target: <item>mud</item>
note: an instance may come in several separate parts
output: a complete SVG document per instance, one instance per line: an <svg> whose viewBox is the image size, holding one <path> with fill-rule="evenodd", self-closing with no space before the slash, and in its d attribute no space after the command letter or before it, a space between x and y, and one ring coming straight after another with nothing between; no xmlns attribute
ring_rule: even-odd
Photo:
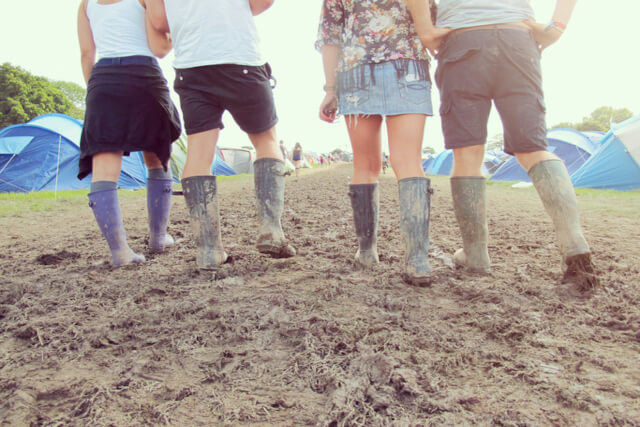
<svg viewBox="0 0 640 427"><path fill-rule="evenodd" d="M436 274L430 287L411 287L402 281L403 251L399 233L397 185L389 172L380 178L379 263L372 271L359 271L354 260L356 241L347 191L350 164L303 171L299 179L288 177L283 227L299 254L289 259L273 259L259 253L254 246L257 229L252 176L220 183L222 238L230 259L217 273L195 269L196 250L183 197L176 195L169 227L177 245L166 254L151 254L146 247L148 237L145 194L121 198L130 247L148 257L145 264L117 269L105 262L110 254L86 203L0 220L0 425L86 426L191 425L490 425L513 426L536 425L640 425L640 220L606 207L607 201L578 198L585 231L601 283L590 295L577 295L563 283L554 233L534 190L488 186L491 275L475 276L455 270L451 257L460 244L447 178L433 179L431 262ZM626 198L626 203L638 205L638 198Z"/></svg>

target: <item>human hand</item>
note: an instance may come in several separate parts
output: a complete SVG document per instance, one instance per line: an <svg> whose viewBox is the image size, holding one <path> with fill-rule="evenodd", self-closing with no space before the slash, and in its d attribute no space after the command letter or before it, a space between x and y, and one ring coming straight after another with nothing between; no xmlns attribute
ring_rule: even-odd
<svg viewBox="0 0 640 427"><path fill-rule="evenodd" d="M434 28L425 34L420 36L420 40L423 46L429 50L432 56L436 56L444 40L449 34L452 30L451 28L443 27L432 27Z"/></svg>
<svg viewBox="0 0 640 427"><path fill-rule="evenodd" d="M330 91L326 93L325 97L321 103L320 107L319 116L320 119L329 123L333 123L336 117L336 113L338 108L338 100L336 95L334 91Z"/></svg>
<svg viewBox="0 0 640 427"><path fill-rule="evenodd" d="M562 31L556 27L548 27L543 24L532 21L524 21L524 24L528 26L532 30L533 36L538 48L541 52L552 44L559 40L563 33Z"/></svg>

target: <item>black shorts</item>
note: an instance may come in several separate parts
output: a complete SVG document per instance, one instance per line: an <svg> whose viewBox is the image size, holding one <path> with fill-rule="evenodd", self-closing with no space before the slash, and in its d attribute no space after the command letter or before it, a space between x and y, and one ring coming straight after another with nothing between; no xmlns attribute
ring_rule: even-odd
<svg viewBox="0 0 640 427"><path fill-rule="evenodd" d="M223 64L181 69L176 69L174 88L180 97L180 102L187 135L191 134L223 128L222 117L224 111L228 110L240 128L245 132L251 134L263 132L275 126L278 120L273 95L271 69L268 63L262 66L252 66L229 64Z"/></svg>
<svg viewBox="0 0 640 427"><path fill-rule="evenodd" d="M497 28L466 31L449 35L438 54L438 67L436 73L436 82L441 94L440 112L446 148L450 149L485 144L487 137L487 122L493 100L501 118L504 130L504 152L511 154L546 150L547 145L546 136L545 109L543 94L539 50L530 32L517 29L501 29Z"/></svg>

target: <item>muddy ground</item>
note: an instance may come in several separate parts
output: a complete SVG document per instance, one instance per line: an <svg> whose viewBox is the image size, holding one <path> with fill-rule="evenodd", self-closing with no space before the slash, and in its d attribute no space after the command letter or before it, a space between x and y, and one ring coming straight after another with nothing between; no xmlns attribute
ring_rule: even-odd
<svg viewBox="0 0 640 427"><path fill-rule="evenodd" d="M548 219L533 190L489 185L491 276L475 277L453 270L450 256L460 244L446 177L434 178L431 260L437 276L429 288L410 287L401 280L403 248L398 234L397 185L389 172L382 177L379 239L380 265L370 272L357 271L353 261L356 245L347 190L350 164L304 171L300 178L288 177L284 229L300 254L291 259L269 259L253 248L256 223L251 176L224 181L221 185L222 236L232 260L216 273L195 270L195 251L183 198L175 196L170 227L178 245L165 255L148 254L144 192L122 199L130 245L148 256L145 265L115 269L107 264L108 251L86 202L61 202L59 209L43 213L26 212L15 218L0 218L0 424L61 426L216 425L581 425L640 426L640 195L629 197L580 195L579 200L586 235L592 246L603 285L590 298L577 298L563 292L558 253Z"/></svg>

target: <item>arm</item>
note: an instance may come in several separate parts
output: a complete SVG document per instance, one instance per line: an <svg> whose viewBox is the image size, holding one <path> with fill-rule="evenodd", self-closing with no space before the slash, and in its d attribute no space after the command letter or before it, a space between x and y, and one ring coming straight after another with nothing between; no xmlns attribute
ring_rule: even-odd
<svg viewBox="0 0 640 427"><path fill-rule="evenodd" d="M172 50L172 42L169 34L163 31L156 29L152 22L152 19L148 11L145 15L145 25L149 47L153 54L159 58L163 58Z"/></svg>
<svg viewBox="0 0 640 427"><path fill-rule="evenodd" d="M325 84L324 89L326 93L325 97L321 103L319 116L321 120L331 123L335 120L336 112L338 104L337 91L337 76L336 71L338 64L340 53L340 46L326 44L322 46L322 58L325 77Z"/></svg>
<svg viewBox="0 0 640 427"><path fill-rule="evenodd" d="M78 12L78 37L81 56L81 65L84 78L86 83L88 84L92 69L95 63L96 48L90 24L86 12L86 0L83 0L80 5Z"/></svg>
<svg viewBox="0 0 640 427"><path fill-rule="evenodd" d="M144 0L147 14L152 25L156 30L166 33L170 33L170 29L163 0Z"/></svg>
<svg viewBox="0 0 640 427"><path fill-rule="evenodd" d="M165 57L172 50L172 44L169 32L169 27L163 0L139 0L142 5L145 9L145 27L149 48L156 57L161 58Z"/></svg>
<svg viewBox="0 0 640 427"><path fill-rule="evenodd" d="M555 10L550 25L546 25L539 23L530 21L524 22L531 28L534 37L541 51L545 49L552 44L559 40L563 33L565 27L567 26L572 14L577 0L557 0Z"/></svg>
<svg viewBox="0 0 640 427"><path fill-rule="evenodd" d="M429 2L428 0L404 0L405 3L414 23L414 26L422 44L434 54L439 48L446 35L448 35L451 30L450 28L439 28L434 26L431 17L431 12Z"/></svg>
<svg viewBox="0 0 640 427"><path fill-rule="evenodd" d="M273 5L274 1L275 0L249 0L251 10L253 15L255 16L260 14L268 9Z"/></svg>

